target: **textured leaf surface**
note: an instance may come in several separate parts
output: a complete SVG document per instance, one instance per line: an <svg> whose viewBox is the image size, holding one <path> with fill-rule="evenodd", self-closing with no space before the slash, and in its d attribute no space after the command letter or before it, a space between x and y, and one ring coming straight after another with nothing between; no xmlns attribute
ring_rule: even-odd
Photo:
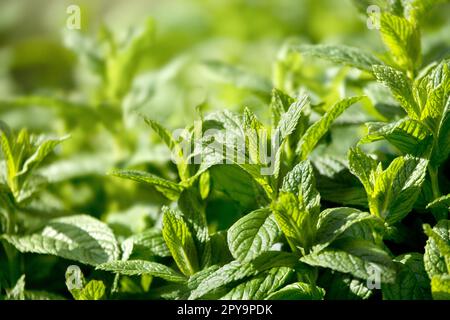
<svg viewBox="0 0 450 320"><path fill-rule="evenodd" d="M402 219L410 212L420 192L420 189L425 178L428 161L423 159L406 156L395 159L385 171L381 173L377 180L372 197L374 198L373 207L371 203L371 209L375 206L379 216L384 217L388 223L392 224Z"/></svg>
<svg viewBox="0 0 450 320"><path fill-rule="evenodd" d="M414 253L410 254L406 254L398 257L393 260L400 265L399 271L397 275L395 283L389 284L383 284L382 289L384 299L393 300L423 300L431 298L431 293L430 282L424 267L423 257L421 254Z"/></svg>
<svg viewBox="0 0 450 320"><path fill-rule="evenodd" d="M278 227L274 218L269 209L260 209L246 215L235 223L228 231L228 235L227 237L230 250L234 258L242 262L249 261L258 256L261 252L269 250L273 244L278 234Z"/></svg>
<svg viewBox="0 0 450 320"><path fill-rule="evenodd" d="M356 97L346 98L340 101L335 104L321 117L319 121L310 126L302 137L298 145L297 152L301 160L305 160L312 151L319 141L325 134L329 129L332 123L349 107L363 98L363 96L358 96Z"/></svg>
<svg viewBox="0 0 450 320"><path fill-rule="evenodd" d="M412 85L410 81L404 73L395 69L391 67L385 66L380 66L378 65L373 67L374 73L378 80L389 88L394 96L411 119L420 119L420 111L414 98L412 89Z"/></svg>
<svg viewBox="0 0 450 320"><path fill-rule="evenodd" d="M313 253L303 257L300 260L305 263L309 264L313 266L318 266L331 269L345 273L349 273L358 278L366 279L374 275L375 272L379 272L380 277L383 282L392 282L395 278L395 269L391 259L387 253L367 241L348 241L341 249L327 248L317 253Z"/></svg>
<svg viewBox="0 0 450 320"><path fill-rule="evenodd" d="M119 249L114 235L107 225L92 217L84 215L73 216L60 218L51 220L41 231L30 235L20 236L10 235L3 238L16 247L19 251L53 255L91 265L97 265L106 262L118 259Z"/></svg>
<svg viewBox="0 0 450 320"><path fill-rule="evenodd" d="M372 72L372 66L382 64L380 60L371 54L361 49L342 45L303 45L295 49L299 51L305 55L309 55L331 61L335 63L351 66L365 71Z"/></svg>
<svg viewBox="0 0 450 320"><path fill-rule="evenodd" d="M325 290L319 287L309 284L301 282L297 282L289 285L275 292L267 297L267 300L322 300L325 295Z"/></svg>
<svg viewBox="0 0 450 320"><path fill-rule="evenodd" d="M393 56L396 63L401 67L407 70L412 70L420 64L421 60L420 33L416 26L410 22L405 18L388 13L383 13L381 16L381 34L384 42Z"/></svg>
<svg viewBox="0 0 450 320"><path fill-rule="evenodd" d="M448 260L450 261L450 220L442 220L432 229L427 224L424 228L429 237L426 244L425 248L424 259L425 268L430 278L436 275L445 274L449 272L449 267L446 263L446 253L448 256Z"/></svg>
<svg viewBox="0 0 450 320"><path fill-rule="evenodd" d="M284 267L286 268L275 268L261 274L245 282L240 284L234 288L224 296L220 299L227 300L261 300L265 298L283 285L289 278L292 275L293 269Z"/></svg>
<svg viewBox="0 0 450 320"><path fill-rule="evenodd" d="M436 275L432 277L431 283L432 295L434 300L450 300L450 275L446 274L447 275Z"/></svg>
<svg viewBox="0 0 450 320"><path fill-rule="evenodd" d="M171 181L167 180L146 172L134 170L114 170L111 174L118 177L152 185L170 199L176 200L183 189L180 185Z"/></svg>
<svg viewBox="0 0 450 320"><path fill-rule="evenodd" d="M242 263L236 260L225 265L205 277L199 285L192 292L189 299L198 299L213 290L223 286L257 274L266 270L278 267L292 267L296 264L298 260L296 256L285 252L281 252L267 251L248 263Z"/></svg>
<svg viewBox="0 0 450 320"><path fill-rule="evenodd" d="M324 210L320 214L317 228L315 244L313 250L318 251L326 247L353 225L363 221L372 221L376 223L375 219L368 213L360 211L356 209L342 207L344 208L333 208Z"/></svg>
<svg viewBox="0 0 450 320"><path fill-rule="evenodd" d="M173 282L185 282L186 278L181 274L166 266L162 264L154 262L141 260L131 260L127 261L114 261L102 264L95 267L100 270L109 271L125 275L133 276L134 275L149 275Z"/></svg>
<svg viewBox="0 0 450 320"><path fill-rule="evenodd" d="M187 276L193 275L197 271L199 267L197 251L193 237L186 223L181 216L175 214L168 209L166 209L163 218L163 226L162 233L166 243L179 269Z"/></svg>

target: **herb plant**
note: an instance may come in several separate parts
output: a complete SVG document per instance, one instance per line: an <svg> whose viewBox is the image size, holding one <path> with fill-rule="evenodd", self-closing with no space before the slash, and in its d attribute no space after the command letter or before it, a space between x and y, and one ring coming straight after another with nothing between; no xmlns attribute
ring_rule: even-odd
<svg viewBox="0 0 450 320"><path fill-rule="evenodd" d="M0 162L0 294L2 299L279 299L450 299L450 203L448 173L450 145L450 62L448 53L438 58L424 51L423 33L428 11L437 6L447 8L444 0L379 1L379 32L386 51L377 53L346 45L306 44L294 39L285 43L274 62L272 81L227 63L212 60L202 61L202 67L221 80L221 84L260 98L265 111L249 107L233 111L215 108L208 99L195 107L195 120L177 134L142 109L148 99L152 99L174 66L149 75L138 74L147 53L155 49L154 22L150 20L143 29L134 31L122 42L105 26L95 40L74 32L65 36L68 47L75 50L83 71L98 79L95 86L80 88L78 97L38 94L11 97L0 101L1 111L37 106L53 113L59 124L55 130L62 138L13 129L4 121L0 122L1 157ZM312 79L304 64L326 59L334 73L329 82ZM31 272L32 265L55 271L36 275ZM341 128L352 139L350 144L338 137ZM365 13L367 1L354 1ZM46 287L49 278L57 284ZM358 128L364 123L364 134Z"/></svg>

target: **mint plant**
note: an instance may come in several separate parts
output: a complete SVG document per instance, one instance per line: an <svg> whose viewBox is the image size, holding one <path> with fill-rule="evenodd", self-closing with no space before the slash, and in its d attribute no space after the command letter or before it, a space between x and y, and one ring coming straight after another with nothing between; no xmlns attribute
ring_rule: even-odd
<svg viewBox="0 0 450 320"><path fill-rule="evenodd" d="M79 71L94 77L96 85L79 87L76 97L33 94L0 100L0 110L35 106L56 111L54 128L63 138L52 138L27 129L18 130L0 121L0 299L217 299L272 300L369 299L403 300L450 299L450 264L448 155L450 151L450 62L448 55L432 60L424 41L427 12L447 1L377 1L381 10L379 17L380 37L386 51L377 53L343 44L310 44L294 39L285 42L273 64L272 80L241 67L212 59L201 59L199 67L220 78L222 89L257 99L263 107L244 106L233 110L214 108L214 99L207 99L195 107L195 120L179 130L144 111L144 104L158 93L161 84L180 70L177 60L162 69L147 73L140 68L147 63L147 53L157 49L154 22L150 19L141 30L130 32L124 40L104 26L96 39L74 32L66 34L66 45L75 51L80 61ZM315 59L328 60L327 70L313 66ZM45 267L50 274L31 272L34 265ZM353 1L365 13L367 1ZM41 284L54 279L52 288ZM62 133L75 131L70 138Z"/></svg>

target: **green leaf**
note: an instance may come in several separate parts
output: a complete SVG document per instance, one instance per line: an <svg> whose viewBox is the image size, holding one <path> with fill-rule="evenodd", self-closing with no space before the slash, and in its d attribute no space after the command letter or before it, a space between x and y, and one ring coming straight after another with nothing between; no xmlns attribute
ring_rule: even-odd
<svg viewBox="0 0 450 320"><path fill-rule="evenodd" d="M274 88L272 92L272 96L270 104L271 115L272 125L274 127L278 126L280 120L283 113L285 113L294 102L295 100L291 97L280 90L275 88Z"/></svg>
<svg viewBox="0 0 450 320"><path fill-rule="evenodd" d="M104 93L114 104L121 100L129 90L133 79L137 72L141 62L153 45L155 36L155 25L153 19L148 19L143 27L133 32L129 32L127 42L118 44L107 29L103 27L103 36L109 46L109 50L105 58L105 80Z"/></svg>
<svg viewBox="0 0 450 320"><path fill-rule="evenodd" d="M5 123L0 122L0 145L6 164L6 178L8 187L13 194L17 202L22 202L34 192L31 180L31 175L36 168L49 154L56 146L67 138L50 138L30 136L27 130L23 129L15 136ZM33 178L37 179L35 174Z"/></svg>
<svg viewBox="0 0 450 320"><path fill-rule="evenodd" d="M445 210L450 210L450 194L447 194L436 199L429 203L426 208L428 209L433 208L441 208Z"/></svg>
<svg viewBox="0 0 450 320"><path fill-rule="evenodd" d="M69 138L71 136L64 136L66 137L51 139L53 138L48 138L44 140L42 139L38 140L36 143L38 146L36 150L24 163L21 170L16 174L19 176L31 171L35 169L54 149L58 145Z"/></svg>
<svg viewBox="0 0 450 320"><path fill-rule="evenodd" d="M450 99L447 104L446 108L443 113L442 118L437 131L437 141L435 142L433 152L431 158L431 162L436 166L438 166L444 162L448 158L450 151Z"/></svg>
<svg viewBox="0 0 450 320"><path fill-rule="evenodd" d="M394 96L411 119L418 120L420 119L420 111L418 105L414 99L411 82L404 73L393 68L388 66L383 66L377 65L373 67L375 76L378 80L389 88Z"/></svg>
<svg viewBox="0 0 450 320"><path fill-rule="evenodd" d="M279 230L274 217L268 208L256 210L246 215L229 228L227 233L228 245L234 258L242 262L246 262L252 260L262 252L270 249L274 243L278 235Z"/></svg>
<svg viewBox="0 0 450 320"><path fill-rule="evenodd" d="M225 265L217 270L206 276L194 290L190 293L189 299L192 300L200 298L215 289L225 285L242 279L249 276L258 274L254 267L250 264L243 264L238 261L233 261L230 263Z"/></svg>
<svg viewBox="0 0 450 320"><path fill-rule="evenodd" d="M190 294L189 299L197 299L202 297L212 291L218 288L243 279L247 277L253 276L270 269L278 267L288 267L292 268L298 261L298 258L294 255L285 252L267 251L262 254L250 262L245 263L235 260L225 265L206 276L196 288Z"/></svg>
<svg viewBox="0 0 450 320"><path fill-rule="evenodd" d="M314 159L314 166L317 170L319 174L317 174L317 188L320 192L321 198L324 200L345 205L367 206L367 196L365 190L354 175L348 170L348 164L342 157L327 156L323 156Z"/></svg>
<svg viewBox="0 0 450 320"><path fill-rule="evenodd" d="M411 211L416 200L420 193L421 186L425 178L428 161L423 159L408 156L395 158L386 170L378 174L372 194L368 194L370 211L377 216L383 219L389 224L393 224L401 220Z"/></svg>
<svg viewBox="0 0 450 320"><path fill-rule="evenodd" d="M110 174L117 177L131 180L143 183L147 183L154 186L157 190L164 194L168 199L172 200L176 200L179 196L183 189L180 185L174 182L167 180L146 172L134 170L113 170Z"/></svg>
<svg viewBox="0 0 450 320"><path fill-rule="evenodd" d="M173 150L177 144L177 143L173 138L172 134L162 125L158 122L154 120L144 117L144 120L153 130L161 139L167 146L170 150Z"/></svg>
<svg viewBox="0 0 450 320"><path fill-rule="evenodd" d="M264 129L263 125L257 118L255 114L246 107L244 110L243 122L245 133L246 144L248 145L249 160L255 164L261 164L260 149L260 145L264 145L262 140L263 138L261 135ZM264 143L267 144L267 139Z"/></svg>
<svg viewBox="0 0 450 320"><path fill-rule="evenodd" d="M420 120L425 123L427 123L434 131L438 128L449 96L446 92L447 88L445 87L445 83L442 83L436 88L427 91L427 99L425 104L422 109Z"/></svg>
<svg viewBox="0 0 450 320"><path fill-rule="evenodd" d="M96 269L101 270L108 271L124 275L132 276L137 275L149 275L163 279L172 282L186 282L187 279L181 274L166 266L162 264L154 262L141 260L131 260L127 261L114 261L102 264L97 266Z"/></svg>
<svg viewBox="0 0 450 320"><path fill-rule="evenodd" d="M211 236L211 255L212 257L211 264L216 264L223 265L233 260L233 258L229 249L227 241L227 231L223 230L215 233Z"/></svg>
<svg viewBox="0 0 450 320"><path fill-rule="evenodd" d="M383 284L382 289L383 295L383 299L392 300L422 300L431 299L431 292L430 283L425 269L422 255L417 253L408 254L402 255L394 259L395 262L400 265L395 282L390 284Z"/></svg>
<svg viewBox="0 0 450 320"><path fill-rule="evenodd" d="M348 154L349 164L349 168L350 172L356 176L360 180L364 187L366 191L367 195L369 195L373 192L376 180L376 176L375 173L379 173L377 169L378 165L377 161L368 155L358 148L351 148Z"/></svg>
<svg viewBox="0 0 450 320"><path fill-rule="evenodd" d="M383 41L389 50L398 66L405 70L413 71L421 65L421 55L420 32L417 26L409 21L405 18L385 12L381 14L380 27L381 25L381 34Z"/></svg>
<svg viewBox="0 0 450 320"><path fill-rule="evenodd" d="M424 229L429 238L427 241L425 248L424 259L425 268L431 280L432 276L449 273L450 269L450 221L448 220L440 220L433 229L428 225L424 225Z"/></svg>
<svg viewBox="0 0 450 320"><path fill-rule="evenodd" d="M410 154L416 156L422 156L426 155L432 143L432 137L427 127L420 122L415 120L405 118L404 119L386 124L382 123L368 123L368 134L359 141L359 144L369 143L383 139L385 139L398 149L404 154Z"/></svg>
<svg viewBox="0 0 450 320"><path fill-rule="evenodd" d="M302 200L301 196L297 197L292 193L281 193L272 205L272 209L277 223L294 251L297 248L301 248L308 249L311 244L314 231L314 219L310 219L308 211L302 210Z"/></svg>
<svg viewBox="0 0 450 320"><path fill-rule="evenodd" d="M432 295L434 300L450 300L450 275L446 274L447 275L436 275L432 277L431 281L431 285Z"/></svg>
<svg viewBox="0 0 450 320"><path fill-rule="evenodd" d="M202 199L203 200L207 199L211 189L210 175L209 171L205 171L200 175L199 182L199 189L200 195Z"/></svg>
<svg viewBox="0 0 450 320"><path fill-rule="evenodd" d="M119 249L114 235L107 225L90 216L84 215L77 215L73 216L51 219L43 229L33 234L20 236L18 235L6 235L2 237L21 252L26 252L55 255L66 259L78 261L82 263L94 266L105 262L117 260L119 255Z"/></svg>
<svg viewBox="0 0 450 320"><path fill-rule="evenodd" d="M361 49L342 45L302 45L293 49L300 51L304 55L308 55L328 60L340 64L351 66L368 72L372 72L372 66L383 64L380 60L368 52Z"/></svg>
<svg viewBox="0 0 450 320"><path fill-rule="evenodd" d="M320 208L320 196L315 186L316 185L315 180L313 167L309 161L302 161L294 167L291 171L287 173L283 180L283 183L281 189L282 192L289 192L294 194L300 198L301 197L302 210L305 210L309 212L313 215L319 214Z"/></svg>
<svg viewBox="0 0 450 320"><path fill-rule="evenodd" d="M300 160L305 160L312 151L319 141L325 134L329 129L332 123L350 106L357 102L363 98L363 96L355 96L357 97L346 98L341 100L335 104L321 117L319 121L315 122L312 126L310 126L302 137L298 144L296 152Z"/></svg>
<svg viewBox="0 0 450 320"><path fill-rule="evenodd" d="M293 269L285 267L274 268L238 285L221 298L223 300L262 300L275 291L287 282L293 273Z"/></svg>
<svg viewBox="0 0 450 320"><path fill-rule="evenodd" d="M25 299L28 300L37 300L41 301L46 300L66 300L66 298L65 297L51 292L44 291L38 290L40 291L32 290L25 290Z"/></svg>
<svg viewBox="0 0 450 320"><path fill-rule="evenodd" d="M304 110L309 104L309 99L307 95L302 95L293 103L292 103L287 111L281 115L281 118L276 129L275 135L281 142L285 140L289 135L293 133Z"/></svg>
<svg viewBox="0 0 450 320"><path fill-rule="evenodd" d="M326 292L325 299L330 300L363 300L367 299L371 296L373 292L368 287L369 282L356 278L349 274L346 274L329 270L325 272L319 279L318 285L324 288Z"/></svg>
<svg viewBox="0 0 450 320"><path fill-rule="evenodd" d="M171 254L165 242L160 230L150 229L140 233L136 234L126 239L123 243L129 243L132 247L132 253L139 253L148 255L152 256L165 257L170 257Z"/></svg>
<svg viewBox="0 0 450 320"><path fill-rule="evenodd" d="M361 240L346 240L337 248L328 248L316 253L312 253L301 258L300 260L305 263L314 266L318 266L345 273L349 273L358 278L365 279L369 279L378 275L382 282L393 282L395 278L395 268L390 257L387 253L370 242Z"/></svg>
<svg viewBox="0 0 450 320"><path fill-rule="evenodd" d="M341 207L343 208L332 208L322 211L319 216L317 227L315 243L312 251L320 251L329 245L348 229L355 224L365 221L373 222L373 224L377 223L373 216L368 213L359 211L359 210L351 208Z"/></svg>
<svg viewBox="0 0 450 320"><path fill-rule="evenodd" d="M6 299L9 300L25 300L25 275L22 275L17 281L13 288L9 290L7 290Z"/></svg>
<svg viewBox="0 0 450 320"><path fill-rule="evenodd" d="M316 223L320 209L320 196L315 187L315 180L312 166L309 161L302 161L291 170L284 178L280 194L276 200L272 203L272 209L277 222L286 237L293 248L299 248L308 249L312 244L314 236Z"/></svg>
<svg viewBox="0 0 450 320"><path fill-rule="evenodd" d="M75 295L74 293L74 298L77 300L102 300L105 295L105 290L106 290L105 286L103 282L98 280L90 280L83 289L79 290Z"/></svg>
<svg viewBox="0 0 450 320"><path fill-rule="evenodd" d="M182 147L179 144L174 138L171 132L158 122L154 120L144 117L144 121L148 124L166 145L172 153L172 156L175 158L179 175L182 180L189 178L188 169L188 164L184 158L183 151Z"/></svg>
<svg viewBox="0 0 450 320"><path fill-rule="evenodd" d="M273 293L266 298L268 300L322 300L325 295L325 291L321 288L314 285L302 282L298 282L288 285L281 289Z"/></svg>
<svg viewBox="0 0 450 320"><path fill-rule="evenodd" d="M196 189L190 188L186 188L181 194L178 201L178 207L183 213L183 217L187 224L189 229L193 232L194 237L193 237L199 259L200 264L202 267L209 266L212 258L211 253L211 246L208 225L206 217L205 207Z"/></svg>
<svg viewBox="0 0 450 320"><path fill-rule="evenodd" d="M181 216L178 216L167 208L164 209L162 234L171 253L180 270L187 276L193 275L199 268L197 251L193 237L186 223Z"/></svg>

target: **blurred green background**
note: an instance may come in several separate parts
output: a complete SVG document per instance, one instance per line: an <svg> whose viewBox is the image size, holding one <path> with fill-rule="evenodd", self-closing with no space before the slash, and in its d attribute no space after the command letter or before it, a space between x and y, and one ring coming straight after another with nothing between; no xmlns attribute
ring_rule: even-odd
<svg viewBox="0 0 450 320"><path fill-rule="evenodd" d="M340 0L150 0L146 1L102 0L93 1L39 0L1 0L0 5L0 119L16 130L27 128L34 134L72 135L44 165L40 172L50 182L36 200L36 205L45 206L42 210L56 216L74 212L91 214L106 221L121 239L159 223L161 205L170 203L152 188L105 175L112 168L130 168L144 170L172 180L177 180L176 171L167 151L138 114L143 114L173 129L186 126L199 117L201 112L224 109L240 111L247 106L268 122L270 92L274 86L293 96L306 89L314 104L334 102L343 97L361 93L365 75L349 68L338 67L320 60L288 53L285 45L315 43L351 45L381 54L386 50L382 45L378 31L368 29L365 8L376 1ZM254 195L246 193L248 186L239 186L230 194L220 194L222 184L235 187L232 178L243 173L230 171L213 177L218 193L207 199L211 225L222 231L244 213L255 207ZM370 105L357 104L341 117L333 131L334 142L327 146L332 154L344 158L349 146L358 140L358 133L364 132L363 123L368 120L385 121ZM450 53L450 4L445 4L428 13L424 26L424 64ZM51 269L34 272L44 258L56 262L53 257L38 257L27 260L26 266L32 286L38 287L49 286L46 281ZM77 4L81 10L81 30L67 29L67 7ZM26 216L24 230L34 227L49 217ZM351 125L340 129L339 122ZM63 274L66 268L60 267L57 272ZM390 101L381 101L388 106Z"/></svg>
<svg viewBox="0 0 450 320"><path fill-rule="evenodd" d="M2 0L0 4L0 118L15 129L28 128L34 133L61 135L71 134L71 139L60 148L56 162L42 170L52 184L55 205L97 215L128 209L132 201L126 196L140 197L132 185L127 186L130 193L123 192L124 182L103 176L111 167L130 167L144 169L169 178L176 178L166 150L143 122L139 113L159 121L171 129L183 127L199 117L199 112L219 109L242 110L244 106L250 107L263 119L268 119L268 104L272 87L277 87L292 95L298 94L299 90L307 90L314 103L329 103L362 89L352 84L361 75L348 68L340 68L320 60L293 55L286 51L286 44L333 43L351 45L379 53L384 51L378 32L367 27L366 7L378 1L288 0L269 1L255 0L204 0L122 1ZM450 7L447 3L428 13L424 29L424 64L437 56L448 54L450 45ZM336 155L344 155L350 145L359 139L352 133L362 131L362 126L335 132L338 142L329 146ZM352 121L383 120L368 107L355 106L349 114ZM66 9L71 5L79 5L81 17L80 31L66 28L70 15ZM146 204L163 202L157 193L147 194L145 189L141 197Z"/></svg>

